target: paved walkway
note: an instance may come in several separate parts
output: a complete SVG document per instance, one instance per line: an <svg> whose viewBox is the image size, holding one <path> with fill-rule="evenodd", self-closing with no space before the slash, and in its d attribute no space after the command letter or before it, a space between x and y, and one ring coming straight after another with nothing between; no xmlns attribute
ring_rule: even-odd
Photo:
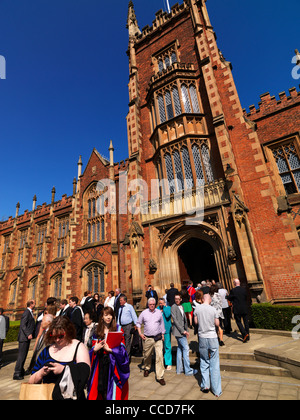
<svg viewBox="0 0 300 420"><path fill-rule="evenodd" d="M221 372L223 393L219 400L300 400L300 380L293 377L262 375L256 373L232 372L224 368ZM216 399L212 393L204 394L200 391L200 376L186 377L182 375L177 375L174 366L172 370L165 373L165 378L167 385L163 387L155 381L155 375L153 371L148 378L144 378L140 360L134 358L131 364L130 389L129 400L157 400L161 401L174 400L178 401ZM255 351L262 348L269 351L272 357L272 353L283 355L289 358L298 359L294 361L300 365L300 340L294 340L290 334L280 335L258 332L251 335L250 342L243 344L240 338L236 333L231 336L224 336L225 346L220 348L221 358L238 354L251 354ZM20 381L12 381L15 363L17 356L17 343L11 343L4 346L4 361L5 365L0 371L0 400L17 400L19 395ZM197 337L190 333L191 361L196 363ZM29 364L32 351L30 350L25 367ZM172 341L173 346L176 347L176 341ZM27 376L24 381L28 380Z"/></svg>

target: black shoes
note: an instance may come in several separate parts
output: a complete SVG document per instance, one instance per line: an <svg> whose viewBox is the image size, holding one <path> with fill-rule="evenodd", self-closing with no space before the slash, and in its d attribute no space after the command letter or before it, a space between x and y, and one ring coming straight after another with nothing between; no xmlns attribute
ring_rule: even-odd
<svg viewBox="0 0 300 420"><path fill-rule="evenodd" d="M24 376L14 375L13 378L13 380L23 380L24 378Z"/></svg>

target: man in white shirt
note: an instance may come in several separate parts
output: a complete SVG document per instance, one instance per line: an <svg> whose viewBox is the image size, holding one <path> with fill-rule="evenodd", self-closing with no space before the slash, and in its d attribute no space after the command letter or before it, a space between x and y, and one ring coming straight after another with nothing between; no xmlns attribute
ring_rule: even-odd
<svg viewBox="0 0 300 420"><path fill-rule="evenodd" d="M219 288L218 292L220 295L222 299L222 309L224 317L224 321L221 317L221 324L225 324L220 327L224 330L225 334L229 334L232 332L231 323L231 306L230 308L227 298L226 300L226 296L230 296L227 290L223 287L221 283L216 284Z"/></svg>
<svg viewBox="0 0 300 420"><path fill-rule="evenodd" d="M208 293L203 296L203 303L196 308L194 315L195 324L198 324L199 344L201 378L202 376L201 387L201 391L206 393L211 389L214 395L218 397L222 394L220 369L219 354L219 348L218 337L216 331L216 327L219 327L219 320L216 309L210 305L211 301L211 297Z"/></svg>

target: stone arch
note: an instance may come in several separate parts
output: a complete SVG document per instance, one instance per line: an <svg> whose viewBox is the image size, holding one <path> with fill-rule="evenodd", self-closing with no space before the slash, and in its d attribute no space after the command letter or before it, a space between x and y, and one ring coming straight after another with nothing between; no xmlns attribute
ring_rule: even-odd
<svg viewBox="0 0 300 420"><path fill-rule="evenodd" d="M231 288L231 279L227 257L226 246L218 231L218 229L208 223L204 222L196 226L187 226L183 221L170 228L164 235L161 241L159 252L159 265L160 269L159 276L160 292L162 292L169 287L169 283L173 282L177 288L181 289L181 283L178 252L181 246L190 239L195 238L199 239L208 243L213 250L216 265L218 273L218 280L221 281L226 288Z"/></svg>

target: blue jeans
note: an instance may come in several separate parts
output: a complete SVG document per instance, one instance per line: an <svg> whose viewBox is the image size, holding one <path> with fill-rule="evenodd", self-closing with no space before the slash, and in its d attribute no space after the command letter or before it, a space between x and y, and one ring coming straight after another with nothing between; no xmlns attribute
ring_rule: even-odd
<svg viewBox="0 0 300 420"><path fill-rule="evenodd" d="M193 375L193 370L190 366L189 353L189 345L186 337L182 337L176 337L178 345L177 350L176 372L178 374L185 373L185 375ZM182 360L183 358L183 362L182 364ZM184 372L183 370L184 367Z"/></svg>
<svg viewBox="0 0 300 420"><path fill-rule="evenodd" d="M210 389L215 395L219 396L222 394L221 381L220 367L219 356L219 344L217 338L211 338L211 339L199 337L200 366L201 375L202 379L201 384L201 389Z"/></svg>

